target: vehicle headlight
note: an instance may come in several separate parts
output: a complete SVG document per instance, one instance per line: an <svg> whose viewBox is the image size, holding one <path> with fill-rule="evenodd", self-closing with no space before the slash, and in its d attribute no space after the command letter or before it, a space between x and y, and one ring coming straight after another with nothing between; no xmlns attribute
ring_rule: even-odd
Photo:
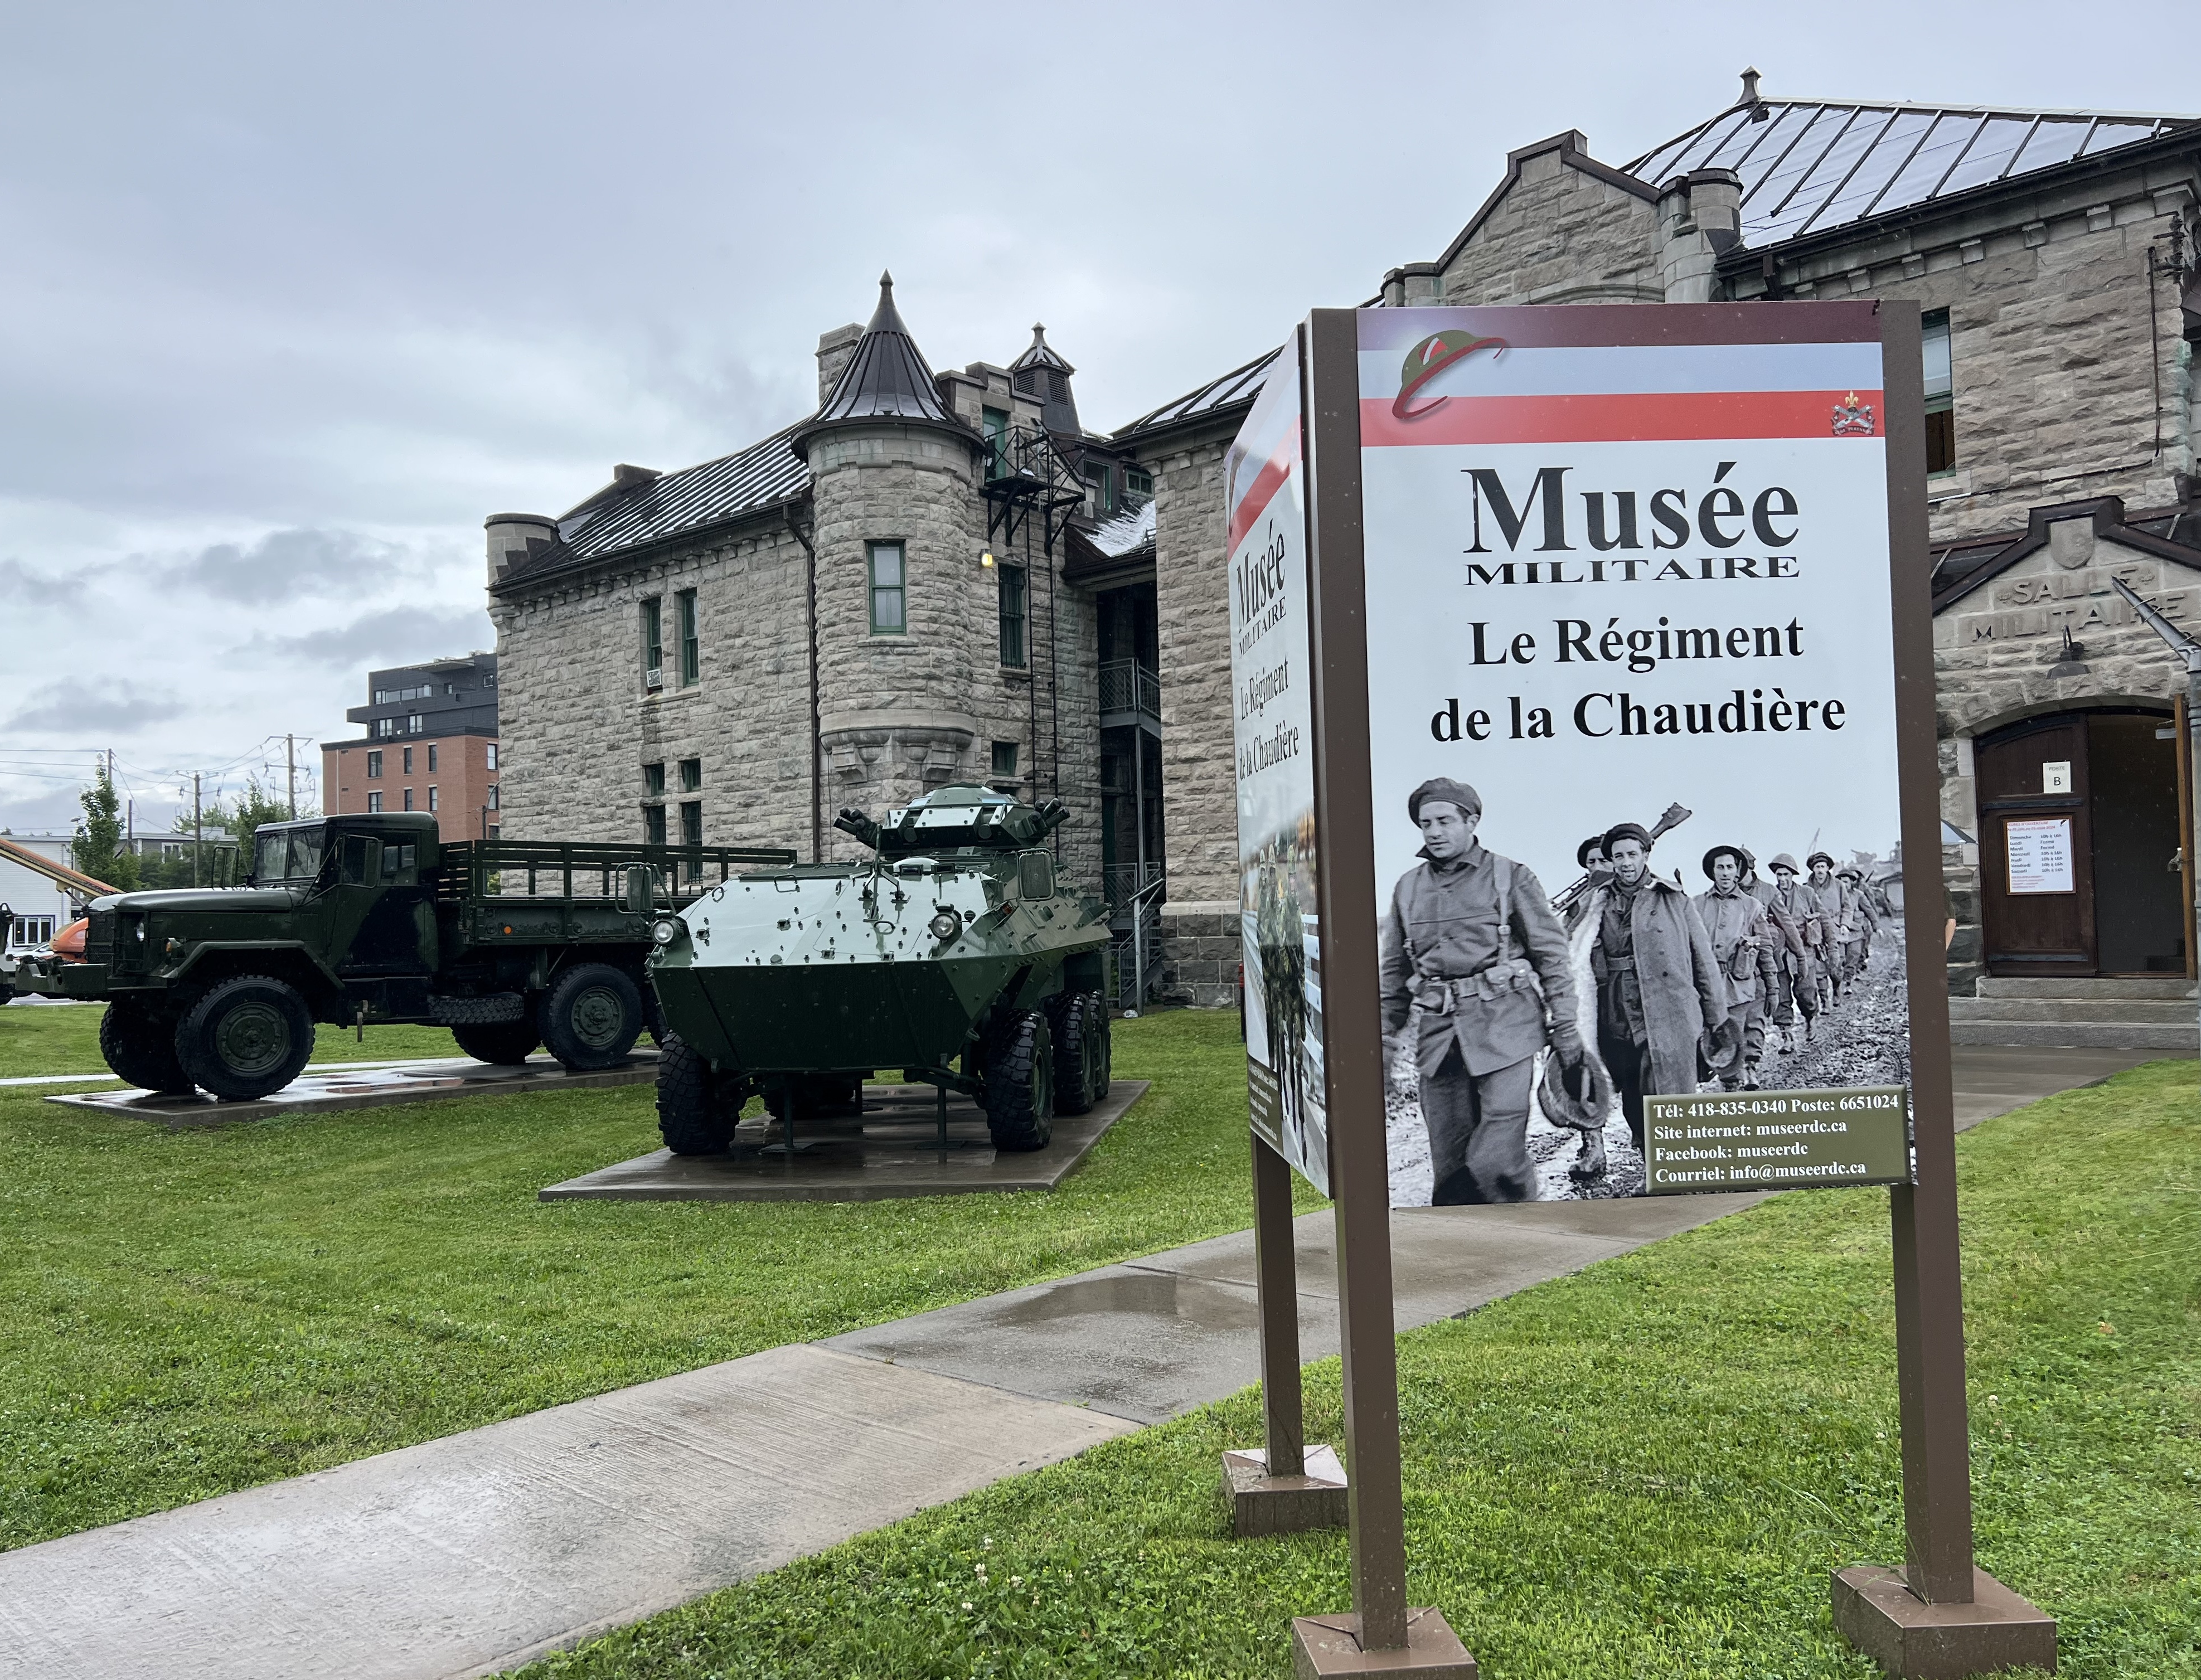
<svg viewBox="0 0 2201 1680"><path fill-rule="evenodd" d="M653 927L653 939L659 945L668 945L677 940L682 930L682 925L676 918L667 917L657 921Z"/></svg>
<svg viewBox="0 0 2201 1680"><path fill-rule="evenodd" d="M945 940L954 937L960 928L960 920L953 910L942 909L931 918L929 925L931 932L936 939Z"/></svg>

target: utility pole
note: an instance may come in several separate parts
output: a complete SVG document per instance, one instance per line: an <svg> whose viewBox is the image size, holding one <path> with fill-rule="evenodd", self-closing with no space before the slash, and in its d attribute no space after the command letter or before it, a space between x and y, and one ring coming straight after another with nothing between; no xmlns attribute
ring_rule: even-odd
<svg viewBox="0 0 2201 1680"><path fill-rule="evenodd" d="M288 787L288 809L290 819L295 820L296 817L295 743L295 735L286 734L286 767Z"/></svg>
<svg viewBox="0 0 2201 1680"><path fill-rule="evenodd" d="M200 773L193 772L194 841L192 869L192 884L195 888L200 885L201 860L200 856L202 846L202 825Z"/></svg>

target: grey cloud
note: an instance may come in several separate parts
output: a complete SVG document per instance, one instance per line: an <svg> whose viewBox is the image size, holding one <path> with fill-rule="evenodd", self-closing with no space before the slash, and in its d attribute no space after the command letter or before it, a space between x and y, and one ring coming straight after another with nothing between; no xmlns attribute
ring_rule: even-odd
<svg viewBox="0 0 2201 1680"><path fill-rule="evenodd" d="M306 594L360 588L413 570L415 563L407 549L343 530L295 529L274 531L248 545L225 543L208 547L191 559L167 570L170 580L220 599L245 603L287 601Z"/></svg>
<svg viewBox="0 0 2201 1680"><path fill-rule="evenodd" d="M32 571L18 559L0 560L0 602L10 602L26 606L70 607L82 604L86 588L82 577L48 577Z"/></svg>
<svg viewBox="0 0 2201 1680"><path fill-rule="evenodd" d="M362 667L379 660L394 664L495 647L495 631L485 612L478 610L440 612L423 607L401 606L367 614L348 624L291 636L256 635L239 651L247 655L272 655L278 659L343 667Z"/></svg>
<svg viewBox="0 0 2201 1680"><path fill-rule="evenodd" d="M128 682L87 682L52 684L10 718L5 727L9 730L73 733L130 734L178 716L184 709L182 700L170 691L144 688Z"/></svg>

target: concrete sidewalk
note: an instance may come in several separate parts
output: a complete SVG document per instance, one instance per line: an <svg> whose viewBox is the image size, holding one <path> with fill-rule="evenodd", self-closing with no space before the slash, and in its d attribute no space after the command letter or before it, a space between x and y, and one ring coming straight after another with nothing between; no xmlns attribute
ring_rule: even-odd
<svg viewBox="0 0 2201 1680"><path fill-rule="evenodd" d="M782 1348L235 1495L0 1554L0 1677L102 1680L144 1675L184 1680L444 1680L506 1668L1237 1390L1259 1378L1251 1233L1239 1233L810 1344ZM1757 1195L1399 1211L1393 1222L1399 1328L1433 1322L1752 1204ZM2149 1059L2145 1051L1958 1050L1959 1126ZM1298 1220L1300 1318L1306 1359L1336 1350L1335 1278L1329 1214Z"/></svg>

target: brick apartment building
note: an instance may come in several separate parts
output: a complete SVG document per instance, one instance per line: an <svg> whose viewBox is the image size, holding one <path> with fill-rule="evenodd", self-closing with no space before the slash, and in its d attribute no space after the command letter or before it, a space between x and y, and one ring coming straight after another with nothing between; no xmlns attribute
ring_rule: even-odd
<svg viewBox="0 0 2201 1680"><path fill-rule="evenodd" d="M324 801L330 814L409 811L434 812L443 840L496 839L501 826L496 654L477 653L369 673L369 704L349 709L347 717L366 728L364 738L324 745Z"/></svg>

